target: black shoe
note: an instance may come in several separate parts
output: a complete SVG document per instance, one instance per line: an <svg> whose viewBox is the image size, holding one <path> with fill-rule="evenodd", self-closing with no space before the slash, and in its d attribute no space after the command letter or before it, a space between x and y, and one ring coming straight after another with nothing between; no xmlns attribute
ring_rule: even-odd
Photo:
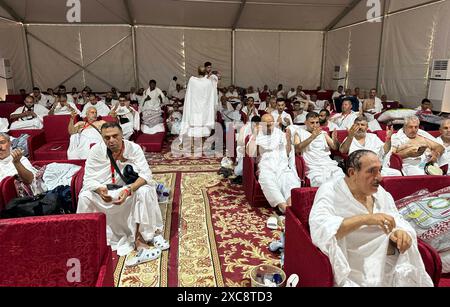
<svg viewBox="0 0 450 307"><path fill-rule="evenodd" d="M243 180L242 176L237 176L237 177L231 180L231 183L235 185L242 185L243 181Z"/></svg>

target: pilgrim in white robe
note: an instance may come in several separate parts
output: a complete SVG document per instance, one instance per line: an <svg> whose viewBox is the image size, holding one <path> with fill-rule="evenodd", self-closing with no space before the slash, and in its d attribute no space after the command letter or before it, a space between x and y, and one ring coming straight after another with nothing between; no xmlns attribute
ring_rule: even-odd
<svg viewBox="0 0 450 307"><path fill-rule="evenodd" d="M302 157L304 158L307 168L306 174L311 183L311 187L319 187L324 183L332 179L342 178L345 176L341 168L338 167L337 161L331 159L330 155L331 153L325 136L326 132L324 132L320 135L306 147L306 150L302 153ZM311 133L304 129L298 129L298 133L301 143L311 137Z"/></svg>
<svg viewBox="0 0 450 307"><path fill-rule="evenodd" d="M383 165L382 174L384 176L402 176L401 172L395 169L389 168L390 159L390 155L384 151L384 144L378 137L378 136L372 133L366 133L365 142L366 143L362 144L355 138L353 138L348 154L350 155L354 152L360 150L369 150L375 153L380 159Z"/></svg>
<svg viewBox="0 0 450 307"><path fill-rule="evenodd" d="M115 111L121 127L123 131L124 140L125 139L129 140L134 133L135 131L139 131L140 129L140 117L139 112L134 109L135 108L130 107L131 111L125 106L119 106L116 111Z"/></svg>
<svg viewBox="0 0 450 307"><path fill-rule="evenodd" d="M403 166L402 171L405 176L417 176L426 175L425 168L426 165L429 161L430 154L430 150L428 148L421 157L412 157L403 159ZM392 147L398 147L406 144L410 142L410 140L405 133L403 129L402 129L392 136ZM439 143L434 137L427 132L420 129L418 131L418 135L436 143Z"/></svg>
<svg viewBox="0 0 450 307"><path fill-rule="evenodd" d="M258 93L254 92L255 93L247 94L246 93L246 98L253 98L255 103L260 103L261 101Z"/></svg>
<svg viewBox="0 0 450 307"><path fill-rule="evenodd" d="M4 132L5 133L9 131L8 126L9 128L9 123L8 119L4 118L0 118L0 132Z"/></svg>
<svg viewBox="0 0 450 307"><path fill-rule="evenodd" d="M70 136L70 141L68 150L67 155L69 160L85 160L88 158L92 145L95 144L102 143L103 139L101 133L95 128L91 126L88 126L80 132Z"/></svg>
<svg viewBox="0 0 450 307"><path fill-rule="evenodd" d="M439 144L443 146L445 150L442 156L440 157L439 164L440 167L447 165L450 167L450 145L448 145L446 146L442 138L443 137L440 137L436 139ZM450 176L450 170L448 170L447 175Z"/></svg>
<svg viewBox="0 0 450 307"><path fill-rule="evenodd" d="M306 121L306 117L308 114L308 112L303 111L303 112L299 114L296 117L294 113L295 118L293 123L296 124L300 124L304 125Z"/></svg>
<svg viewBox="0 0 450 307"><path fill-rule="evenodd" d="M144 134L148 134L150 135L160 133L165 131L164 121L162 116L161 103L159 97L165 97L163 93L160 89L156 87L153 91L149 87L144 94L144 101L139 106L139 113L142 113L142 120L141 129ZM150 100L145 101L149 96Z"/></svg>
<svg viewBox="0 0 450 307"><path fill-rule="evenodd" d="M191 77L188 84L184 106L183 117L181 127L180 136L196 137L197 138L210 136L212 128L214 130L215 120L215 111L217 107L217 92L212 83L207 77Z"/></svg>
<svg viewBox="0 0 450 307"><path fill-rule="evenodd" d="M40 105L46 108L48 108L52 106L52 103L50 101L49 96L45 95L41 93L39 100L38 101L36 97L35 99L35 103ZM33 96L35 95L31 94L32 97L35 97Z"/></svg>
<svg viewBox="0 0 450 307"><path fill-rule="evenodd" d="M275 128L271 135L266 135L261 132L256 139L256 144L259 149L258 164L259 176L258 181L267 200L272 207L275 207L280 204L286 203L291 196L291 190L297 188L301 188L301 182L295 168L291 168L286 150L287 143L286 136L280 129Z"/></svg>
<svg viewBox="0 0 450 307"><path fill-rule="evenodd" d="M118 256L125 256L135 249L134 243L137 236L137 226L139 223L139 231L145 241L148 242L154 238L155 232L163 230L163 221L156 191L156 183L153 179L151 171L140 146L124 139L124 150L123 157L128 160L123 163L117 160L117 165L122 172L126 165L131 165L140 178L145 180L147 184L140 188L119 207L110 203L105 203L100 196L95 191L100 188L112 183L111 163L107 155L107 148L104 142L98 144L93 147L86 162L84 181L83 188L80 194L79 199L77 213L85 213L100 212L106 214L107 224L107 239L109 244L113 250L117 250ZM109 191L109 195L113 197L113 201L117 200L119 193L127 187L113 191ZM125 185L121 178L116 174L116 184Z"/></svg>
<svg viewBox="0 0 450 307"><path fill-rule="evenodd" d="M11 155L10 155L4 159L0 159L0 182L5 178L14 176L18 174L17 170L13 163L13 159ZM34 174L32 175L36 175L37 171L26 157L22 157L20 161L23 166L28 170Z"/></svg>
<svg viewBox="0 0 450 307"><path fill-rule="evenodd" d="M90 102L84 105L83 110L81 113L81 117L84 118L86 118L87 114L87 110L92 107L94 107L97 111L97 116L103 116L101 117L107 116L109 115L111 111L109 107L103 102L105 101L99 101L94 105Z"/></svg>
<svg viewBox="0 0 450 307"><path fill-rule="evenodd" d="M390 242L389 236L378 226L364 226L338 241L336 235L344 220L359 215L367 215L368 211L353 196L344 179L327 183L320 187L316 195L309 219L312 242L317 246L329 257L333 271L335 286L346 287L432 287L433 283L426 271L418 249L416 234L414 230L402 217L397 210L392 196L380 186L377 193L373 195L374 199L373 214L382 213L392 216L395 220L397 229L405 230L412 238L412 247L403 254L387 255Z"/></svg>
<svg viewBox="0 0 450 307"><path fill-rule="evenodd" d="M56 106L54 111L54 115L71 115L72 112L68 106L66 106L62 107L60 103L58 102L57 106ZM67 102L68 105L75 111L77 115L81 115L81 113L75 104Z"/></svg>
<svg viewBox="0 0 450 307"><path fill-rule="evenodd" d="M175 92L176 92L176 86L177 84L175 80L171 80L169 84L169 87L167 93L169 98L173 97Z"/></svg>
<svg viewBox="0 0 450 307"><path fill-rule="evenodd" d="M257 109L255 105L251 111L248 106L245 106L241 111L245 114L247 115L247 121L251 121L254 116L259 116L258 110Z"/></svg>
<svg viewBox="0 0 450 307"><path fill-rule="evenodd" d="M278 123L279 117L281 117L282 121L282 125L285 127L289 126L293 124L293 121L291 115L284 111L282 111L284 112L280 115L279 112L276 110L271 113L271 114L273 117L276 124ZM289 120L289 124L286 124L285 119L287 119Z"/></svg>
<svg viewBox="0 0 450 307"><path fill-rule="evenodd" d="M354 122L358 116L358 114L354 112L351 112L351 113L347 115L343 115L342 113L337 114L330 119L330 120L338 126L338 130L349 130L354 124Z"/></svg>
<svg viewBox="0 0 450 307"><path fill-rule="evenodd" d="M266 101L262 101L259 106L258 109L258 111L265 111L267 108L267 103Z"/></svg>
<svg viewBox="0 0 450 307"><path fill-rule="evenodd" d="M295 97L297 95L297 91L296 90L292 91L293 90L289 91L287 95L287 99L291 99Z"/></svg>
<svg viewBox="0 0 450 307"><path fill-rule="evenodd" d="M10 130L15 130L38 129L43 129L43 118L48 115L49 110L46 108L38 104L34 104L32 111L38 116L34 118L30 117L23 117L12 123L11 122ZM24 106L19 108L10 115L21 114L26 111L28 107Z"/></svg>

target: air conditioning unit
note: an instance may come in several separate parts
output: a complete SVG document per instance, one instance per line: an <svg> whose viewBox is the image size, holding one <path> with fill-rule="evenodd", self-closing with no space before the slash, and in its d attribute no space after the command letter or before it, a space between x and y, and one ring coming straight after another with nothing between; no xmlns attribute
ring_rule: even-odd
<svg viewBox="0 0 450 307"><path fill-rule="evenodd" d="M343 86L345 89L345 85L347 76L346 66L345 65L342 65L338 66L334 66L333 78L334 88L336 88L339 86Z"/></svg>
<svg viewBox="0 0 450 307"><path fill-rule="evenodd" d="M6 95L10 94L14 94L14 86L12 78L12 70L10 61L8 59L0 58L0 100L4 100L6 99Z"/></svg>
<svg viewBox="0 0 450 307"><path fill-rule="evenodd" d="M433 109L434 111L450 113L450 59L441 59L439 60L434 60L432 64L432 70L429 85L428 98L433 104Z"/></svg>

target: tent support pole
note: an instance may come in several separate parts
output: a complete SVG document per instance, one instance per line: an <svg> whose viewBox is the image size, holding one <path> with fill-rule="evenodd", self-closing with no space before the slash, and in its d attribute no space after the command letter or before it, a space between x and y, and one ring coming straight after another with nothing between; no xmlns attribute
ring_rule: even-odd
<svg viewBox="0 0 450 307"><path fill-rule="evenodd" d="M29 72L29 77L31 82L31 86L34 87L35 85L33 73L29 46L28 33L27 26L23 24L22 23L23 34L25 46L26 59Z"/></svg>
<svg viewBox="0 0 450 307"><path fill-rule="evenodd" d="M381 63L383 51L383 41L385 28L386 24L386 20L388 15L388 11L390 3L389 4L387 0L384 0L384 12L383 16L381 29L380 40L378 58L377 74L376 81L376 88L378 93L380 92L381 88L381 75L380 70L381 72Z"/></svg>
<svg viewBox="0 0 450 307"><path fill-rule="evenodd" d="M132 38L133 56L133 60L134 78L134 82L136 89L138 89L140 84L139 79L138 69L137 60L137 51L136 32L136 28L135 26L131 26Z"/></svg>

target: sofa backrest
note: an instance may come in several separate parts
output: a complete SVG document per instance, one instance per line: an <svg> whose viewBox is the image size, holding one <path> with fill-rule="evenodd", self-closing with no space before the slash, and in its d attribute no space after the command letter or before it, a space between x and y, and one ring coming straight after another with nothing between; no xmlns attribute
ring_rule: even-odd
<svg viewBox="0 0 450 307"><path fill-rule="evenodd" d="M299 218L300 222L304 225L305 229L309 232L309 217L314 201L315 195L319 188L301 188L299 189L292 190L292 210L295 215Z"/></svg>
<svg viewBox="0 0 450 307"><path fill-rule="evenodd" d="M431 192L433 192L449 186L450 186L450 176L411 176L409 177L385 177L382 182L381 185L393 196L394 200L399 200L416 192L422 189L427 189Z"/></svg>
<svg viewBox="0 0 450 307"><path fill-rule="evenodd" d="M44 130L47 143L54 142L65 142L63 141L69 142L70 136L68 131L68 127L71 116L69 115L50 115L44 117Z"/></svg>
<svg viewBox="0 0 450 307"><path fill-rule="evenodd" d="M0 241L2 245L0 252L0 286L64 286L73 287L86 286L90 287L95 286L104 256L107 252L106 231L106 215L98 214L83 214L12 219L0 220ZM70 278L78 267L81 275L80 282L74 282Z"/></svg>

